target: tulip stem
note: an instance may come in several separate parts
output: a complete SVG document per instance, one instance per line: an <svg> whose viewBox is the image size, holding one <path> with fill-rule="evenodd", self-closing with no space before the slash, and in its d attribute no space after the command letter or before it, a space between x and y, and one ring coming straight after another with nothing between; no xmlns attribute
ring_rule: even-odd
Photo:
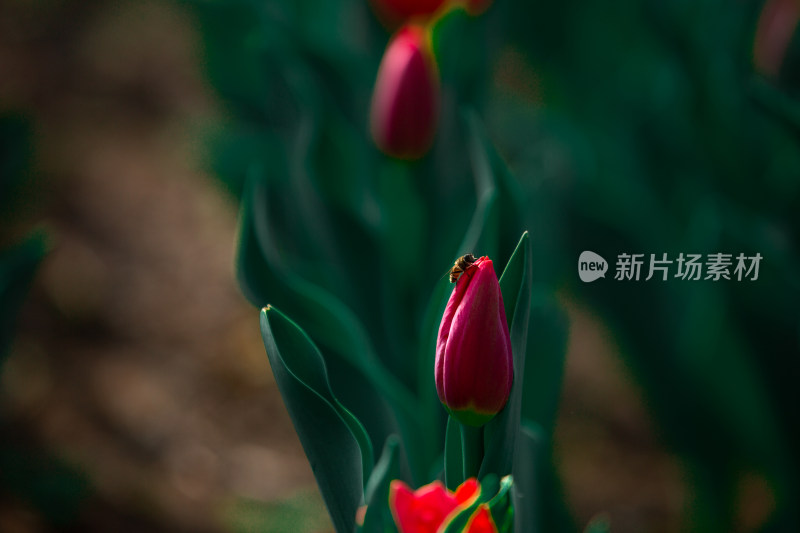
<svg viewBox="0 0 800 533"><path fill-rule="evenodd" d="M478 476L484 453L483 444L483 427L476 427L463 424L460 424L461 428L462 444L463 468L464 479Z"/></svg>

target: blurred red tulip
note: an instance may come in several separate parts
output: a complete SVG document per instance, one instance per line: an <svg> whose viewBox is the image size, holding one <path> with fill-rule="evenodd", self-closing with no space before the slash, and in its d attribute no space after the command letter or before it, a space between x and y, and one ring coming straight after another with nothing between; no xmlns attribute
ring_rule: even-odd
<svg viewBox="0 0 800 533"><path fill-rule="evenodd" d="M455 492L448 491L440 481L435 481L416 490L412 491L406 484L399 480L393 480L390 486L389 504L394 519L400 533L436 533L454 511L467 507L475 501L480 493L480 486L475 478L470 478L460 485ZM483 529L476 529L474 533L481 533ZM473 531L468 528L464 531Z"/></svg>
<svg viewBox="0 0 800 533"><path fill-rule="evenodd" d="M778 78L789 46L800 19L800 3L796 0L768 0L764 6L758 24L753 47L753 60L755 68L761 74L773 79Z"/></svg>
<svg viewBox="0 0 800 533"><path fill-rule="evenodd" d="M438 70L424 28L408 24L392 37L381 61L373 93L371 108L371 132L375 142L380 149L391 156L407 159L419 158L426 153L432 144L438 121L440 94L440 86Z"/></svg>

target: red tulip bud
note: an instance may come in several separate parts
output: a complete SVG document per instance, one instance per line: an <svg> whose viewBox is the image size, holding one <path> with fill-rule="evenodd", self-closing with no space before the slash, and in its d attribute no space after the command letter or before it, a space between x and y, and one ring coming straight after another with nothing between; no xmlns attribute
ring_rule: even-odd
<svg viewBox="0 0 800 533"><path fill-rule="evenodd" d="M378 147L386 153L395 157L410 159L421 157L431 147L438 120L440 91L438 70L424 28L409 25L404 27L390 40L380 65L374 89L371 108L371 132Z"/></svg>
<svg viewBox="0 0 800 533"><path fill-rule="evenodd" d="M458 279L443 316L438 335L435 364L435 379L437 391L440 399L449 413L465 425L482 426L504 407L507 402L513 380L513 363L509 332L500 288L491 260L487 257L481 257L468 267Z"/></svg>

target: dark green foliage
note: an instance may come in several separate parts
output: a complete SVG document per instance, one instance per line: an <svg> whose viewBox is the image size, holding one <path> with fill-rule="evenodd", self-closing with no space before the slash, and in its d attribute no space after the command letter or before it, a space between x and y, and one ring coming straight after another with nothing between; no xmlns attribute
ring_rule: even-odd
<svg viewBox="0 0 800 533"><path fill-rule="evenodd" d="M509 162L523 181L537 187L560 181L561 215L568 233L551 258L560 258L554 266L577 298L590 302L613 329L629 365L643 386L645 400L660 424L660 433L689 463L692 506L687 522L694 531L730 531L737 506L731 486L742 472L755 470L765 477L776 498L777 530L790 531L798 528L797 501L800 399L796 384L800 378L798 334L798 224L800 160L797 142L797 103L784 77L776 85L753 74L750 57L758 5L721 6L713 2L626 2L609 5L602 2L583 3L580 10L554 4L507 3L508 11L518 21L512 43L524 52L537 76L546 111L519 101L498 101L498 112L489 115L490 128L501 147L511 147ZM613 282L615 254L630 253L728 253L763 254L762 270L756 282L666 281ZM595 250L612 262L610 276L589 286L579 282L573 265L581 250ZM569 164L547 167L530 155L538 149L519 146L518 138L570 155Z"/></svg>
<svg viewBox="0 0 800 533"><path fill-rule="evenodd" d="M788 69L775 83L754 75L750 55L759 6L701 1L550 2L498 1L478 20L456 11L439 20L432 34L442 77L442 119L433 151L415 164L387 159L372 146L366 127L371 87L387 35L361 1L194 2L207 39L209 73L232 114L216 162L221 178L243 197L238 269L241 286L254 305L276 304L303 328L324 354L333 393L363 424L376 450L393 434L399 435L398 476L418 486L440 467L449 488L463 481L460 434L438 405L431 372L438 323L450 290L443 276L455 257L467 252L492 256L498 266L511 256L520 234L526 229L524 262L515 254L508 267L526 289L521 293L503 286L518 372L509 408L486 428L485 474L513 472L518 490L536 505L517 503L517 524L537 524L521 531L575 531L562 507L550 452L568 332L567 319L555 296L555 288L592 307L611 330L667 445L684 459L691 502L686 523L691 531L730 531L736 514L733 485L744 471L762 475L776 499L770 531L798 529L800 423L799 242L800 152L797 145L800 114ZM614 262L618 253L682 253L761 253L764 259L758 281L614 281ZM574 263L582 250L595 250L612 263L607 278L588 285L577 280ZM589 528L600 532L606 527L600 519ZM521 300L525 319L514 316Z"/></svg>

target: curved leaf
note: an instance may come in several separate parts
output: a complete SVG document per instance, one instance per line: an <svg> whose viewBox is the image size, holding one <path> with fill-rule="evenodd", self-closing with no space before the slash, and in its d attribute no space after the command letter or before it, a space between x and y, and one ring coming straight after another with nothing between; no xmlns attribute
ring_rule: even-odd
<svg viewBox="0 0 800 533"><path fill-rule="evenodd" d="M464 481L462 437L459 422L451 416L448 416L447 423L445 440L444 463L445 484L448 489L453 491Z"/></svg>
<svg viewBox="0 0 800 533"><path fill-rule="evenodd" d="M516 533L537 533L542 531L539 515L541 502L539 484L537 480L541 464L538 458L541 453L542 439L541 431L534 425L526 422L521 427L514 464L514 484L513 494L516 513L515 529Z"/></svg>
<svg viewBox="0 0 800 533"><path fill-rule="evenodd" d="M509 325L514 363L514 380L508 402L503 410L484 426L484 444L485 454L479 475L481 479L490 473L502 476L510 474L512 470L516 440L520 428L524 370L530 309L531 289L531 265L528 233L525 231L500 280L500 284Z"/></svg>
<svg viewBox="0 0 800 533"><path fill-rule="evenodd" d="M374 445L381 443L391 434L398 431L394 413L383 398L393 405L395 410L413 422L416 411L416 399L383 367L375 354L366 331L351 309L333 295L296 274L283 263L280 251L276 248L269 224L256 219L255 204L266 205L267 187L256 175L248 181L243 199L239 232L240 236L237 264L238 277L243 290L253 302L263 305L267 297L284 303L292 315L302 316L310 335L330 350L330 355L340 358L344 364L335 365L334 370L354 368L366 379L348 379L347 388L338 392L346 395L348 407L356 413L368 429Z"/></svg>
<svg viewBox="0 0 800 533"><path fill-rule="evenodd" d="M354 531L357 508L363 499L363 482L370 473L373 459L369 437L360 422L340 404L331 390L324 362L320 353L307 336L297 325L273 307L268 306L261 311L261 326L264 343L276 381L311 466L335 527L341 533Z"/></svg>
<svg viewBox="0 0 800 533"><path fill-rule="evenodd" d="M551 455L550 439L542 428L534 422L523 419L517 441L513 467L514 485L515 533L536 533L548 531L576 531L577 527L566 506L562 490Z"/></svg>
<svg viewBox="0 0 800 533"><path fill-rule="evenodd" d="M551 293L534 289L532 296L529 335L532 341L528 343L525 365L522 407L522 418L534 421L541 426L547 434L552 434L556 419L559 400L561 395L569 329L568 319L565 312Z"/></svg>
<svg viewBox="0 0 800 533"><path fill-rule="evenodd" d="M363 533L384 533L386 529L392 527L393 521L388 503L390 484L392 480L399 478L398 453L400 443L398 438L393 435L387 439L380 459L373 470L366 487L366 501L367 507L363 524L360 530Z"/></svg>
<svg viewBox="0 0 800 533"><path fill-rule="evenodd" d="M513 477L510 475L501 479L500 489L497 495L488 502L489 509L491 513L493 521L497 525L498 531L505 533L509 533L513 530L515 523L515 508L513 504L513 495L511 492L513 485Z"/></svg>

